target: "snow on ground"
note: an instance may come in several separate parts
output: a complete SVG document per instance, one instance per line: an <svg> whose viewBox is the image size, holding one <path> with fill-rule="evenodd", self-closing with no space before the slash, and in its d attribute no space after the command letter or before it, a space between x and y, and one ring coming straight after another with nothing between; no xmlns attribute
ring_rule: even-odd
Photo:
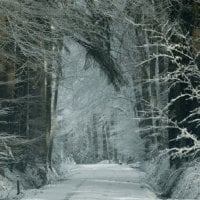
<svg viewBox="0 0 200 200"><path fill-rule="evenodd" d="M166 196L170 195L172 199L185 199L189 200L200 199L200 160L196 160L188 163L186 163L179 168L178 169L172 168L170 168L169 157L167 159L167 157L164 159L159 159L156 161L143 163L142 166L143 170L147 172L146 178L146 182L151 185L150 187L154 188L154 190L159 196L163 195Z"/></svg>
<svg viewBox="0 0 200 200"><path fill-rule="evenodd" d="M172 196L173 198L186 199L200 199L200 163L198 160L197 162L193 161L184 171L181 175L180 179L178 183L172 192Z"/></svg>
<svg viewBox="0 0 200 200"><path fill-rule="evenodd" d="M0 175L0 199L2 199L6 198L9 192L12 188L12 183L9 181L4 177Z"/></svg>
<svg viewBox="0 0 200 200"><path fill-rule="evenodd" d="M25 173L20 172L16 170L11 171L7 168L4 169L5 177L4 177L0 175L0 200L4 200L19 199L23 196L24 191L32 191L32 193L37 193L38 190L26 190L29 188L37 188L44 184L44 177L42 176L45 169L40 168L39 166L35 166L31 168L31 166L27 166ZM61 164L58 172L54 170L49 172L48 175L48 181L49 183L57 181L61 179L65 179L69 174L73 174L77 167L76 168L77 165L70 159L65 159L67 160L63 160ZM21 194L16 196L17 190L17 180L19 180L20 184L20 186Z"/></svg>
<svg viewBox="0 0 200 200"><path fill-rule="evenodd" d="M61 181L55 184L48 185L44 187L39 190L28 190L22 200L135 200L140 199L144 200L157 199L156 195L146 187L143 181L145 173L137 169L130 168L130 167L125 165L109 164L97 164L95 165L79 165L78 168L74 169L72 174L68 176L68 178Z"/></svg>

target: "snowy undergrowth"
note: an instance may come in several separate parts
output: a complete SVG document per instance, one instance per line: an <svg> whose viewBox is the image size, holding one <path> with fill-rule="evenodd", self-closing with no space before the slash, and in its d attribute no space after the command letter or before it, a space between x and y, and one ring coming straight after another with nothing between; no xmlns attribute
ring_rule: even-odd
<svg viewBox="0 0 200 200"><path fill-rule="evenodd" d="M38 166L29 165L25 168L27 169L23 172L21 172L15 169L12 170L14 171L11 171L7 168L4 169L4 176L1 176L0 179L0 199L7 199L9 200L15 197L16 200L17 198L16 199L17 189L17 180L19 181L20 185L20 192L22 192L22 194L25 189L36 188L38 188L45 184L46 180L46 173L44 167Z"/></svg>
<svg viewBox="0 0 200 200"><path fill-rule="evenodd" d="M178 169L172 168L170 168L169 157L167 158L161 158L150 162L146 162L144 165L144 170L146 171L147 175L146 181L157 194L158 196L162 198L185 199L199 199L200 197L200 162L198 161L194 161L190 163L184 165Z"/></svg>
<svg viewBox="0 0 200 200"><path fill-rule="evenodd" d="M170 168L169 158L168 157L166 158L161 158L154 160L150 162L146 162L144 165L144 169L147 173L147 175L146 182L154 189L158 196L163 197L170 197L171 194L173 189L176 185L178 181L183 170L181 168L177 170Z"/></svg>
<svg viewBox="0 0 200 200"><path fill-rule="evenodd" d="M0 199L4 199L7 198L7 197L9 193L12 189L13 186L11 182L6 178L0 175Z"/></svg>
<svg viewBox="0 0 200 200"><path fill-rule="evenodd" d="M70 159L65 160L65 162L62 162L59 167L59 168L56 169L56 172L58 176L58 179L57 180L61 179L65 179L67 176L73 172L73 170L76 170L77 168L77 166L75 162L69 158Z"/></svg>
<svg viewBox="0 0 200 200"><path fill-rule="evenodd" d="M39 188L44 185L59 181L59 180L64 179L68 176L73 173L73 171L77 168L75 164L71 159L67 159L66 161L62 163L59 169L55 170L56 169L50 170L46 173L44 167L36 166L27 166L26 171L22 173L14 169L12 173L9 169L5 169L5 177L1 176L0 177L0 200L9 200L14 199L16 200L21 198L27 189L29 189L27 190L33 189L33 191L38 192L35 189ZM20 187L21 195L16 195L17 193L17 181L18 179L20 183Z"/></svg>
<svg viewBox="0 0 200 200"><path fill-rule="evenodd" d="M183 172L180 177L180 179L178 183L172 192L172 198L185 199L200 199L200 160L195 160L188 165Z"/></svg>

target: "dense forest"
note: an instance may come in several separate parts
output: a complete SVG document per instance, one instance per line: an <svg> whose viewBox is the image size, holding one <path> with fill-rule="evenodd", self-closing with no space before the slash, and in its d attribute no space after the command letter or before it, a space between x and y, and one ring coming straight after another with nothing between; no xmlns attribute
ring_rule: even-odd
<svg viewBox="0 0 200 200"><path fill-rule="evenodd" d="M97 163L103 160L107 160L111 163L130 163L134 162L151 163L153 173L163 174L154 181L160 188L161 196L170 197L173 189L184 172L191 166L198 166L200 153L200 24L200 0L194 0L84 0L1 0L0 5L0 144L0 177L7 177L9 173L19 172L25 174L30 187L39 187L49 182L54 172L59 173L62 163L70 159L79 164L86 163ZM33 171L38 175L36 179L27 172Z"/></svg>

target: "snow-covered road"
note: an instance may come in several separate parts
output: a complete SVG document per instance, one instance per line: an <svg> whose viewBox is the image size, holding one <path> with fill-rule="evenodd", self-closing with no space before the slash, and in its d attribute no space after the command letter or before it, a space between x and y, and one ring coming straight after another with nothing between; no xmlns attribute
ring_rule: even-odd
<svg viewBox="0 0 200 200"><path fill-rule="evenodd" d="M41 189L37 191L27 192L23 200L134 200L138 199L143 200L148 199L157 199L155 194L146 187L142 180L145 174L138 169L133 169L127 166L111 164L99 164L95 165L81 165L75 170L73 174L68 177L68 179L62 181L56 184L46 186Z"/></svg>

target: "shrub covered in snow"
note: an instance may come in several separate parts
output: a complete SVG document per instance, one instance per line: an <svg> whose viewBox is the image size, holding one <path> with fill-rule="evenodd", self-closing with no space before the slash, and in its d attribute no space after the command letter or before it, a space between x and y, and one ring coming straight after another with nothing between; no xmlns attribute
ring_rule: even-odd
<svg viewBox="0 0 200 200"><path fill-rule="evenodd" d="M172 196L173 198L184 199L200 199L200 188L200 159L198 159L188 164L188 166L185 166L185 169L181 175L178 183L172 192Z"/></svg>
<svg viewBox="0 0 200 200"><path fill-rule="evenodd" d="M158 196L163 197L179 199L199 199L200 197L200 160L196 160L190 163L187 163L181 167L177 169L176 169L172 167L170 169L169 157L167 158L163 158L161 157L156 160L144 164L144 169L147 173L147 177L146 182L151 185L151 186L156 192Z"/></svg>

